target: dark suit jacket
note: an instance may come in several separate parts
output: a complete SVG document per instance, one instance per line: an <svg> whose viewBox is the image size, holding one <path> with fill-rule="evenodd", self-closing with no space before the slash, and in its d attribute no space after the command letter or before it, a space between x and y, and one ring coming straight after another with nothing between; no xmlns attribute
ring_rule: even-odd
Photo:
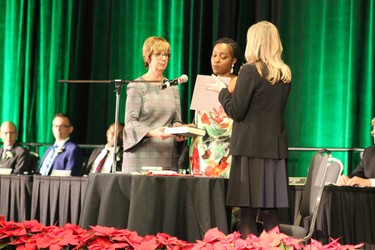
<svg viewBox="0 0 375 250"><path fill-rule="evenodd" d="M356 169L354 169L352 173L348 175L351 178L355 176L357 176L363 178L375 178L375 145L371 146L373 147L366 148L364 152L361 160L357 166Z"/></svg>
<svg viewBox="0 0 375 250"><path fill-rule="evenodd" d="M3 168L11 168L13 169L12 173L15 174L23 174L26 172L27 174L30 173L29 161L30 157L29 151L21 146L20 144L16 142L13 146L10 151L14 156L10 158L2 159L0 161L0 167ZM4 149L4 148L0 148L0 159L3 153Z"/></svg>
<svg viewBox="0 0 375 250"><path fill-rule="evenodd" d="M102 146L93 150L91 154L83 171L82 175L87 175L89 174L93 164L95 160L101 152L105 147L105 145ZM120 172L122 167L123 151L123 147L121 146L120 145L116 158L120 160L116 161L116 171L118 171Z"/></svg>
<svg viewBox="0 0 375 250"><path fill-rule="evenodd" d="M233 95L229 93L228 89L222 89L219 95L219 100L228 116L234 120L230 146L230 154L240 156L281 159L287 158L288 147L287 143L286 134L283 124L283 113L292 84L277 83L272 86L266 79L261 77L254 64L248 64L243 66L237 80Z"/></svg>
<svg viewBox="0 0 375 250"><path fill-rule="evenodd" d="M74 143L69 140L64 145L62 152L57 155L52 163L51 169L49 173L49 176L52 172L52 170L71 170L71 176L80 176L82 170L83 160L83 154L81 148L79 147ZM48 154L52 149L52 147L51 147L46 150L40 165L41 167L45 159Z"/></svg>

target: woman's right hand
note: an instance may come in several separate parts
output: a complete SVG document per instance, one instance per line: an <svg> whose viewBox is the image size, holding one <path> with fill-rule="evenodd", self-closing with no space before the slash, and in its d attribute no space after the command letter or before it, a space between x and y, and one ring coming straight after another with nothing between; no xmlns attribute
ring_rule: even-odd
<svg viewBox="0 0 375 250"><path fill-rule="evenodd" d="M208 90L212 91L217 92L219 93L223 88L227 88L226 84L219 79L218 77L213 74L212 75L213 79L214 77L215 83L209 83L205 84L207 90Z"/></svg>
<svg viewBox="0 0 375 250"><path fill-rule="evenodd" d="M161 127L156 129L155 129L148 132L147 136L150 137L154 138L158 138L162 140L173 137L175 137L176 136L172 134L164 133L164 129L167 127Z"/></svg>

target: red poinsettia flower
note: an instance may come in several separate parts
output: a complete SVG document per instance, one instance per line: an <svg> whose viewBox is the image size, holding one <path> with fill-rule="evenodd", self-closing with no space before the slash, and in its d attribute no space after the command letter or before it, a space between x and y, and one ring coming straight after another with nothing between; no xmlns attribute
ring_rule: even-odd
<svg viewBox="0 0 375 250"><path fill-rule="evenodd" d="M296 238L290 237L284 237L283 239L282 237L282 242L284 245L289 247L289 246L293 248L294 249L302 249L301 240Z"/></svg>
<svg viewBox="0 0 375 250"><path fill-rule="evenodd" d="M36 243L38 248L48 248L52 250L57 249L55 250L60 249L65 246L72 245L77 245L80 243L77 239L77 235L75 235L73 231L70 229L65 230L65 229L60 227L56 227L48 233L38 239Z"/></svg>
<svg viewBox="0 0 375 250"><path fill-rule="evenodd" d="M245 240L241 238L236 238L235 240L234 238L233 244L235 249L249 249Z"/></svg>
<svg viewBox="0 0 375 250"><path fill-rule="evenodd" d="M320 244L320 242L313 239L311 239L310 244L306 245L304 248L304 249L309 250L318 250L323 249L323 246L321 242Z"/></svg>
<svg viewBox="0 0 375 250"><path fill-rule="evenodd" d="M118 231L119 230L113 227L107 227L96 225L98 226L91 226L89 227L93 230L95 235L100 236L111 236L117 233Z"/></svg>
<svg viewBox="0 0 375 250"><path fill-rule="evenodd" d="M106 237L100 237L96 238L92 241L91 241L87 247L87 249L98 250L107 249L112 250L124 248L128 246L126 243L113 243Z"/></svg>
<svg viewBox="0 0 375 250"><path fill-rule="evenodd" d="M365 244L349 245L341 245L339 242L340 238L334 239L330 237L331 242L327 245L324 247L328 247L325 249L333 249L348 250L353 249L360 248Z"/></svg>
<svg viewBox="0 0 375 250"><path fill-rule="evenodd" d="M11 245L17 245L17 250L21 250L25 249L28 250L32 250L37 249L36 242L37 237L38 239L38 235L33 235L30 237L26 237L28 236L18 238L18 239L9 243Z"/></svg>
<svg viewBox="0 0 375 250"><path fill-rule="evenodd" d="M0 238L0 239L4 238L13 237L19 237L26 236L27 234L26 228L13 225L14 226L10 225L5 227L4 227L2 231L0 233L3 235Z"/></svg>
<svg viewBox="0 0 375 250"><path fill-rule="evenodd" d="M128 243L131 247L135 248L141 244L143 240L143 237L139 236L137 233L137 232L127 230L129 229L124 229L122 230L118 230L117 234L114 236L112 238L113 241L124 242Z"/></svg>
<svg viewBox="0 0 375 250"><path fill-rule="evenodd" d="M211 242L212 242L225 238L225 234L218 230L218 227L214 227L216 228L209 229L204 236L203 241L208 243Z"/></svg>
<svg viewBox="0 0 375 250"><path fill-rule="evenodd" d="M158 233L156 237L159 242L168 249L174 249L178 250L183 249L187 249L189 248L191 244L188 244L186 241L180 240L165 233Z"/></svg>
<svg viewBox="0 0 375 250"><path fill-rule="evenodd" d="M29 233L34 233L41 232L45 226L37 221L38 220L28 220L30 221L25 221L23 222L23 226L26 228Z"/></svg>
<svg viewBox="0 0 375 250"><path fill-rule="evenodd" d="M155 250L161 246L160 242L158 241L156 237L152 236L146 236L139 246L134 249L141 250Z"/></svg>
<svg viewBox="0 0 375 250"><path fill-rule="evenodd" d="M213 246L209 243L204 242L206 241L197 240L195 245L192 248L192 250L214 250Z"/></svg>
<svg viewBox="0 0 375 250"><path fill-rule="evenodd" d="M11 245L16 246L16 250L25 250L48 249L55 250L67 247L78 249L124 249L150 250L154 249L181 250L200 249L209 250L224 249L228 250L257 249L261 250L266 249L289 249L325 250L336 249L345 250L362 248L364 244L350 245L341 245L338 239L331 239L330 243L325 245L311 238L311 243L302 247L299 240L292 238L280 233L277 227L268 232L263 232L259 237L250 234L245 240L241 239L240 233L236 232L226 235L217 228L213 228L207 231L203 239L193 244L178 239L165 233L159 233L155 236L149 235L142 237L135 232L130 231L126 229L119 230L112 227L95 226L90 230L84 230L77 225L67 224L63 227L53 226L44 226L36 221L26 221L22 223L17 223L10 221L4 221L4 217L0 216L0 249Z"/></svg>
<svg viewBox="0 0 375 250"><path fill-rule="evenodd" d="M273 247L278 247L281 243L282 236L280 234L278 228L274 229L268 232L264 231L261 233L260 238L260 242L268 246Z"/></svg>

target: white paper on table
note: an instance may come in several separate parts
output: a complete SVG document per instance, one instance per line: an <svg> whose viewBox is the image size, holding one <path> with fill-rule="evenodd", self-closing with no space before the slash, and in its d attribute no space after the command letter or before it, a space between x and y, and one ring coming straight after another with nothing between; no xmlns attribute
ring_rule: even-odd
<svg viewBox="0 0 375 250"><path fill-rule="evenodd" d="M214 112L215 108L218 111L221 106L220 102L218 100L218 93L213 91L207 90L206 88L206 84L211 83L215 83L215 80L213 76L209 75L197 75L196 81L195 83L194 90L190 107L191 110L205 111L209 111ZM230 81L230 77L219 77L219 79L225 83L227 85L228 85Z"/></svg>

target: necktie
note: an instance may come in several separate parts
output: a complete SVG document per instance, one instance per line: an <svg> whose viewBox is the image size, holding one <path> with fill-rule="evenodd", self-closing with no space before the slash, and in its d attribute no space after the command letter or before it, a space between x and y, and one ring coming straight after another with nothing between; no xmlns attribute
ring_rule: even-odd
<svg viewBox="0 0 375 250"><path fill-rule="evenodd" d="M99 163L95 171L95 173L100 173L103 167L107 157L109 151L107 149L106 152L104 156Z"/></svg>
<svg viewBox="0 0 375 250"><path fill-rule="evenodd" d="M55 151L57 147L57 145L54 145L49 153L49 154L46 158L44 162L43 162L39 172L43 175L48 175L50 171L51 165L53 161L55 153Z"/></svg>

